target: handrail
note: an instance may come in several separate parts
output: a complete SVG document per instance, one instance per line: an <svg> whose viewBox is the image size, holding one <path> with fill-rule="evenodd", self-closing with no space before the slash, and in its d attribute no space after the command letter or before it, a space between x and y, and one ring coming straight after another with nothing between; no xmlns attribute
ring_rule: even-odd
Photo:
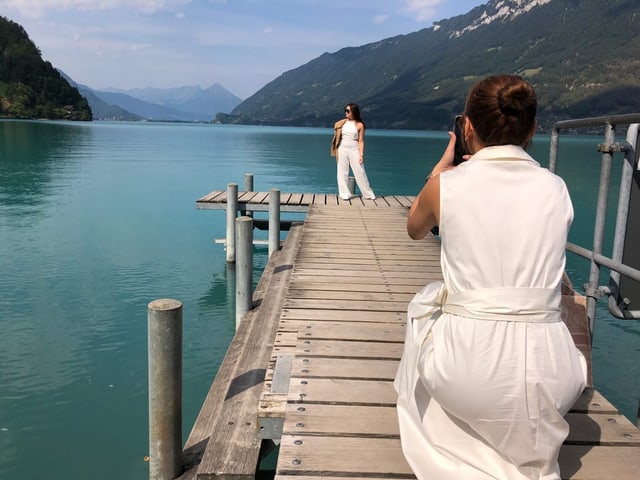
<svg viewBox="0 0 640 480"><path fill-rule="evenodd" d="M640 282L640 270L623 263L623 254L631 191L634 171L637 167L638 132L640 123L640 113L634 113L559 121L553 126L550 145L549 168L553 173L557 169L559 137L561 130L604 126L604 142L598 145L597 149L602 155L601 167L592 250L568 242L566 250L590 260L590 268L589 283L584 286L587 299L587 314L591 336L593 336L597 298L608 296L608 310L614 317L624 319L640 319L640 310L628 310L629 301L619 297L620 274ZM613 159L615 153L624 153L624 161L621 176L613 246L611 258L603 255L603 246L607 206ZM610 282L608 286L599 286L600 266L611 269ZM626 141L620 143L616 142L615 129L617 125L628 125Z"/></svg>

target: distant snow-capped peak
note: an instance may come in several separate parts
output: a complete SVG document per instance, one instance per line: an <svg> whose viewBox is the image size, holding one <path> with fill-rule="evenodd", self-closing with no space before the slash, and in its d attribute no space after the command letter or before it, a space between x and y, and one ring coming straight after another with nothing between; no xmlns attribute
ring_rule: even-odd
<svg viewBox="0 0 640 480"><path fill-rule="evenodd" d="M449 32L451 37L457 37L474 30L484 25L490 24L496 21L501 21L510 20L539 6L549 3L552 0L493 0L484 5L484 9L480 15L468 25L462 29ZM440 29L441 25L434 22L434 30Z"/></svg>

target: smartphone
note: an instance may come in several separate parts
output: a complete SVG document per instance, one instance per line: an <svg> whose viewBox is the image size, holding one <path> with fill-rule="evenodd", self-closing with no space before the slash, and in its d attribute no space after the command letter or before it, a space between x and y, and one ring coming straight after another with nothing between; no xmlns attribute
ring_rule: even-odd
<svg viewBox="0 0 640 480"><path fill-rule="evenodd" d="M454 121L453 130L452 130L456 137L456 141L454 149L454 159L453 164L458 165L466 160L463 157L463 155L467 155L468 151L464 140L463 123L463 119L462 115L456 115Z"/></svg>

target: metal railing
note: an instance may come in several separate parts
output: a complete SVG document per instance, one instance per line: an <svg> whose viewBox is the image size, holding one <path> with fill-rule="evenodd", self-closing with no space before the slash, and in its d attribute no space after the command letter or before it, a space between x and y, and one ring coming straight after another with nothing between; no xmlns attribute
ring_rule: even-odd
<svg viewBox="0 0 640 480"><path fill-rule="evenodd" d="M608 310L614 317L622 319L640 319L640 310L629 310L630 302L627 298L621 297L619 286L622 275L640 283L640 270L623 263L623 258L634 171L638 169L638 133L640 122L640 113L577 119L557 122L554 126L551 135L549 169L555 173L557 165L560 130L600 127L604 126L604 142L597 145L597 150L602 156L592 250L567 242L568 251L590 260L590 269L589 282L584 287L587 300L587 313L591 335L593 336L597 298L608 297ZM610 258L603 254L603 246L605 234L605 224L613 160L614 154L623 153L623 163L621 172L620 187L612 252ZM609 286L599 286L601 266L611 270ZM615 132L616 126L628 125L626 140L617 143ZM634 207L640 209L640 203Z"/></svg>

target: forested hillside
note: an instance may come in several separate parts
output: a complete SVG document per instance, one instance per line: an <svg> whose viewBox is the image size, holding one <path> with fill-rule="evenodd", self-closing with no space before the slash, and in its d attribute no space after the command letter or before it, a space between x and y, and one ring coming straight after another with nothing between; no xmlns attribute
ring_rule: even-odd
<svg viewBox="0 0 640 480"><path fill-rule="evenodd" d="M50 63L42 59L40 51L30 39L24 29L18 24L0 16L0 118L25 118L48 119L92 120L92 113L87 101L76 88L71 86Z"/></svg>
<svg viewBox="0 0 640 480"><path fill-rule="evenodd" d="M304 65L283 74L236 107L230 116L219 115L218 120L225 123L319 126L330 126L341 114L346 102L360 103L367 126L378 128L427 129L444 129L450 127L453 115L462 111L465 95L478 78L495 73L516 73L528 79L535 86L539 100L539 123L545 130L561 119L640 111L640 10L638 0L492 0L466 14L435 23L433 27L362 46L345 48L333 53L326 53Z"/></svg>

